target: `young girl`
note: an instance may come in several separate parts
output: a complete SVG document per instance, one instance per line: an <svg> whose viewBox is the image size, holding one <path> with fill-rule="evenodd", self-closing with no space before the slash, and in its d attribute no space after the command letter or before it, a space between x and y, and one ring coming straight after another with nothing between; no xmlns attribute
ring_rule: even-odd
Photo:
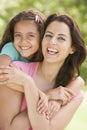
<svg viewBox="0 0 87 130"><path fill-rule="evenodd" d="M4 64L8 65L12 62L10 61L15 61L17 60L22 61L20 60L28 62L30 60L34 60L39 47L39 45L41 41L43 34L44 28L44 24L45 18L43 14L38 11L30 10L26 11L21 12L11 19L6 28L1 41L0 48L1 53L0 54L0 65Z"/></svg>
<svg viewBox="0 0 87 130"><path fill-rule="evenodd" d="M0 66L3 65L8 65L13 61L17 60L29 62L34 60L35 61L38 49L39 49L39 45L41 41L43 35L44 29L44 24L45 18L43 14L38 11L34 10L26 10L28 11L23 11L19 13L14 17L11 19L6 28L1 41L0 48L1 53L0 56ZM5 127L7 124L8 122L10 124L12 119L15 115L19 113L20 109L19 110L20 106L22 97L22 94L11 90L0 86L0 105L3 106L1 110L0 108L1 113L4 112L4 115L2 119L0 116L0 122L1 126L3 124L2 122L6 123L5 125L4 123ZM5 79L0 79L1 81ZM14 105L16 104L17 106L15 107ZM19 103L18 101L19 99ZM4 102L4 106L3 104ZM6 122L5 121L6 119Z"/></svg>
<svg viewBox="0 0 87 130"><path fill-rule="evenodd" d="M14 42L14 44L17 50L16 53L18 53L17 51L25 58L31 61L33 61L34 57L36 57L36 55L32 56L32 51L34 54L34 51L33 50L37 48L38 48L36 43L36 47L34 48L33 43L42 39L37 38L39 37L37 33L35 33L35 31L37 32L37 27L36 30L32 27L32 19L31 20L31 22L29 22L27 18L28 15L25 15L25 12L23 18L26 16L26 18L25 20L21 18L21 21L14 22L14 21L19 19L20 17L13 19L13 22L8 26L6 34L4 34L3 38L5 37L7 40L7 35L6 35L9 29L11 34L9 36L11 35L11 39L13 38ZM0 92L1 99L3 99L3 101L0 105L6 107L2 107L1 112L0 118L1 117L4 117L2 118L1 118L1 122L5 122L3 126L7 127L7 124L11 124L11 123L15 116L19 113L20 109L21 102L22 100L21 96L23 96L18 92L14 92L11 90L7 88L3 88L3 86L2 85ZM83 81L79 76L76 80L71 82L72 83L67 86L70 87L77 93L80 89L83 84ZM70 94L70 91L68 90L64 91L64 92L66 96L63 96L67 99L66 100L66 102L68 98L66 98L68 96L68 97L72 97L73 94ZM35 22L37 21L37 23L40 22L40 19L38 15L38 18L35 12L35 14L34 21ZM57 96L53 95L50 91L50 97L53 99L57 99ZM7 59L9 62L9 63L11 62L11 58L10 58L6 55L2 55L2 57L7 57ZM38 109L41 111L38 112L43 113L41 112L46 111L45 108L42 108L41 110L41 105ZM18 60L23 58L13 58L13 60ZM6 63L3 59L4 62L0 62L3 64L3 63L8 65L7 62ZM26 31L28 28L31 29L30 32ZM43 33L40 33L39 35L41 34L41 37L39 38L42 38ZM41 29L38 29L38 31L41 31ZM13 44L11 42L11 48ZM24 26L22 25L24 25L28 25L29 26ZM8 94L10 98L11 97L9 100L8 96ZM30 51L31 53L31 58L30 55ZM33 29L34 31L33 33L32 31ZM7 47L9 44L5 47L7 48ZM10 104L11 106L9 109ZM33 24L37 24L35 23L33 23ZM13 28L13 29L11 28L12 26ZM6 42L2 42L5 43L7 42L5 41ZM4 120L5 118L6 122ZM7 41L8 43L10 40L9 41ZM15 49L14 46L13 48ZM12 58L14 55L13 53L13 55ZM68 93L69 91L69 94L66 93ZM22 111L24 110L23 108ZM31 19L32 17L30 17ZM29 23L29 25L27 24ZM34 38L34 42L33 40ZM33 47L34 49L32 49ZM4 52L3 50L2 52ZM20 57L19 55L18 57ZM55 92L57 92L56 90ZM4 123L0 123L2 124Z"/></svg>
<svg viewBox="0 0 87 130"><path fill-rule="evenodd" d="M37 105L40 95L39 96L40 90L45 91L43 92L61 85L65 87L67 85L72 81L72 83L75 79L79 79L76 77L79 76L79 67L84 60L86 56L86 53L84 43L77 25L69 16L65 15L59 15L55 14L48 17L45 27L45 32L42 43L42 50L44 58L43 58L42 62L38 63L38 62L34 63L30 63L16 62L13 64L18 68L19 68L31 76L33 76L33 79L22 72L15 69L16 68L10 67L1 67L0 70L1 75L2 73L2 78L5 77L7 81L2 82L5 84L12 83L19 84L19 88L23 87L23 88L25 95L27 103L28 111L28 116L30 123L32 126L33 130L42 130L46 129L49 130L53 129L57 130L59 129L61 130L65 128L68 123L71 119L74 113L83 99L82 97L77 98L77 100L74 99L67 104L61 107L58 113L49 120L47 120L44 114L44 112L41 116L36 110L37 109ZM13 122L13 128L15 123L14 122L19 123L24 121L21 119L25 119L25 117L20 117L22 118L16 118ZM51 112L50 108L48 108L48 112ZM76 88L78 87L76 83ZM34 78L35 84L33 81ZM16 88L13 85L14 89ZM14 126L16 126L17 129L17 124ZM40 55L41 57L41 52Z"/></svg>

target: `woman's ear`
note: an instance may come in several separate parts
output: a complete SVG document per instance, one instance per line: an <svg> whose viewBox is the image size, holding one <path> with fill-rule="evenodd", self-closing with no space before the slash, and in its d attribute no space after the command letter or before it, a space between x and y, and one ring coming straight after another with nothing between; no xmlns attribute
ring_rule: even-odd
<svg viewBox="0 0 87 130"><path fill-rule="evenodd" d="M72 46L70 52L70 54L73 54L75 51L76 50L75 47Z"/></svg>

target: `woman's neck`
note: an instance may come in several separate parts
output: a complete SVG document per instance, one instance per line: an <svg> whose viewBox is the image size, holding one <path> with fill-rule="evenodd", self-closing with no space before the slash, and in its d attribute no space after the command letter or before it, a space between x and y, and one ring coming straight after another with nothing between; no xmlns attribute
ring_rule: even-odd
<svg viewBox="0 0 87 130"><path fill-rule="evenodd" d="M60 64L55 63L51 64L53 63L48 63L43 61L42 64L41 62L38 70L40 73L45 79L46 80L50 83L54 81L62 65Z"/></svg>

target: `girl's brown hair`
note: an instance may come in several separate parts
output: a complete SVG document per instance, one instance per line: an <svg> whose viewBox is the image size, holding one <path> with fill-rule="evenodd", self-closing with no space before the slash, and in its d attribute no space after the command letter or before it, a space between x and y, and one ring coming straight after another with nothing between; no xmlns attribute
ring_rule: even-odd
<svg viewBox="0 0 87 130"><path fill-rule="evenodd" d="M7 44L9 42L14 42L14 28L17 23L23 20L34 20L34 21L37 26L38 31L40 36L40 42L37 44L41 44L41 40L44 32L44 28L45 16L40 12L36 10L25 10L27 11L23 11L19 13L11 19L7 25L7 26L3 34L0 45L0 52L1 50L5 44ZM34 60L36 56L36 55L36 52L33 58Z"/></svg>

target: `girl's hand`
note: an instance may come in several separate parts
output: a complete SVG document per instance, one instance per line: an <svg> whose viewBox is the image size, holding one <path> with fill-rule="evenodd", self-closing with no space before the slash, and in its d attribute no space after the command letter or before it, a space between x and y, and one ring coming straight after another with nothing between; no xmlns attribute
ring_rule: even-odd
<svg viewBox="0 0 87 130"><path fill-rule="evenodd" d="M2 84L5 80L6 82L8 78L6 78L5 74L6 76L6 72L4 72L4 68L7 67L3 65L1 66L0 67L0 81Z"/></svg>
<svg viewBox="0 0 87 130"><path fill-rule="evenodd" d="M0 79L6 79L2 81L0 81L0 84L7 84L11 83L12 85L12 83L16 84L23 85L24 77L27 75L25 73L18 69L12 66L0 66Z"/></svg>
<svg viewBox="0 0 87 130"><path fill-rule="evenodd" d="M40 114L45 113L48 111L48 98L47 97L43 92L39 91L39 95L40 97L38 102L37 109Z"/></svg>
<svg viewBox="0 0 87 130"><path fill-rule="evenodd" d="M62 101L62 105L64 105L68 103L75 95L75 93L70 89L65 87L59 86L61 87L58 87L54 89L48 90L46 93L47 96L49 100L54 99L52 100L58 101Z"/></svg>
<svg viewBox="0 0 87 130"><path fill-rule="evenodd" d="M55 100L50 100L48 104L48 112L46 114L47 119L51 120L56 114L56 112L57 114L60 109L61 107L61 102L53 101Z"/></svg>
<svg viewBox="0 0 87 130"><path fill-rule="evenodd" d="M66 105L67 103L71 101L71 99L77 94L70 89L65 87L60 86L59 89L58 94L60 99L58 100L62 101L62 105Z"/></svg>

